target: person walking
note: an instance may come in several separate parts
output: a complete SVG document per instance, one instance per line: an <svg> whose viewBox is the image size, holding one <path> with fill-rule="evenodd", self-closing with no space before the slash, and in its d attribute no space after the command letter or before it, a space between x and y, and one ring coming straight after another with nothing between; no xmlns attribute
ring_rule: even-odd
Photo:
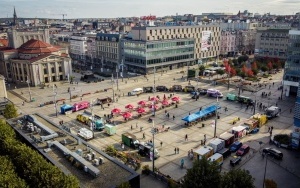
<svg viewBox="0 0 300 188"><path fill-rule="evenodd" d="M145 132L143 132L143 139L145 139Z"/></svg>
<svg viewBox="0 0 300 188"><path fill-rule="evenodd" d="M184 159L182 157L181 162L181 163L180 167L183 168L184 166Z"/></svg>
<svg viewBox="0 0 300 188"><path fill-rule="evenodd" d="M133 130L133 126L131 124L131 130Z"/></svg>
<svg viewBox="0 0 300 188"><path fill-rule="evenodd" d="M177 148L176 151L177 149L177 154L179 154L179 147L177 147Z"/></svg>
<svg viewBox="0 0 300 188"><path fill-rule="evenodd" d="M188 135L186 133L185 137L185 141L188 141Z"/></svg>
<svg viewBox="0 0 300 188"><path fill-rule="evenodd" d="M176 155L177 148L175 146L174 151Z"/></svg>
<svg viewBox="0 0 300 188"><path fill-rule="evenodd" d="M173 120L175 120L175 115L173 115Z"/></svg>
<svg viewBox="0 0 300 188"><path fill-rule="evenodd" d="M162 140L160 143L160 144L162 148L163 143Z"/></svg>

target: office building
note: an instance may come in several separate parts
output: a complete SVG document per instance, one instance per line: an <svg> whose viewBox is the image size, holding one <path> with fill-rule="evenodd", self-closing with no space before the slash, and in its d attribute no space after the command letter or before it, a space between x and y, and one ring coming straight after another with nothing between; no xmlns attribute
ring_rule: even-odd
<svg viewBox="0 0 300 188"><path fill-rule="evenodd" d="M189 26L173 26L151 27L136 27L132 28L133 40L148 41L154 41L182 39L189 39L193 38L195 46L194 47L194 64L199 60L207 60L212 58L216 58L220 52L220 27L215 25L191 25Z"/></svg>
<svg viewBox="0 0 300 188"><path fill-rule="evenodd" d="M124 62L126 69L130 72L135 72L141 74L154 73L154 67L156 71L169 70L175 69L195 62L194 53L195 39L191 38L190 39L179 39L165 40L151 41L129 40L123 40L122 43L123 53L122 55L125 61Z"/></svg>
<svg viewBox="0 0 300 188"><path fill-rule="evenodd" d="M282 59L286 59L287 57L287 49L289 42L289 28L263 28L257 30L256 38L255 43L255 56L258 57L265 57Z"/></svg>

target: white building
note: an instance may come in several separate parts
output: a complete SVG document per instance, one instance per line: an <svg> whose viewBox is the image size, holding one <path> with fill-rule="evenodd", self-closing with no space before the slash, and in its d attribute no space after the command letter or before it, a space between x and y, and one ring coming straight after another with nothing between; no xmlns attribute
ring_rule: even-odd
<svg viewBox="0 0 300 188"><path fill-rule="evenodd" d="M87 43L88 37L84 36L71 36L70 41L70 56L75 58L76 59L80 59L84 60L85 56L87 53Z"/></svg>

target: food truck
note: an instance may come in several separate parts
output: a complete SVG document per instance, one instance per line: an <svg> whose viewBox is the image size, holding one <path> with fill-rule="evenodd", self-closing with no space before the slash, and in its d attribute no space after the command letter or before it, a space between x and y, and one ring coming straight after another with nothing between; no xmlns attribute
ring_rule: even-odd
<svg viewBox="0 0 300 188"><path fill-rule="evenodd" d="M234 134L233 134L226 132L224 133L222 133L219 137L219 138L224 140L225 142L225 147L227 148L234 142L235 138L234 139Z"/></svg>
<svg viewBox="0 0 300 188"><path fill-rule="evenodd" d="M194 158L198 160L202 159L204 157L208 158L212 156L213 155L213 151L214 151L212 147L208 146L203 146L199 148L194 151L195 155L194 153Z"/></svg>
<svg viewBox="0 0 300 188"><path fill-rule="evenodd" d="M89 102L85 101L80 101L82 102L75 103L73 106L72 110L73 112L77 112L77 111L89 108L90 104Z"/></svg>

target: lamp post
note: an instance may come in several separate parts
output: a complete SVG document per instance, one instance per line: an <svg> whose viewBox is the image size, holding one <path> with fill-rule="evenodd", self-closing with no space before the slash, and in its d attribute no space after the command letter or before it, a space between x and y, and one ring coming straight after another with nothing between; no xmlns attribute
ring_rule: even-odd
<svg viewBox="0 0 300 188"><path fill-rule="evenodd" d="M29 95L30 99L30 103L32 100L30 87L30 81L28 75L27 77L27 81L26 81L28 85Z"/></svg>
<svg viewBox="0 0 300 188"><path fill-rule="evenodd" d="M165 58L161 57L161 77L163 73L163 63L164 59Z"/></svg>
<svg viewBox="0 0 300 188"><path fill-rule="evenodd" d="M114 81L113 72L112 74L112 87L113 99L113 103L115 100L114 87Z"/></svg>
<svg viewBox="0 0 300 188"><path fill-rule="evenodd" d="M119 72L119 68L117 64L116 68L117 78L116 82L117 88L117 92L119 89L118 78Z"/></svg>
<svg viewBox="0 0 300 188"><path fill-rule="evenodd" d="M155 83L155 76L156 68L154 65L154 75L153 73L154 77L153 88L153 98L155 96L155 92L156 88ZM155 104L153 101L152 106L153 112L153 116L155 116Z"/></svg>
<svg viewBox="0 0 300 188"><path fill-rule="evenodd" d="M215 113L216 111L215 121L214 134L214 138L216 138L216 129L217 125L218 113L218 105L219 107L218 100L218 95L217 97L217 102L216 109Z"/></svg>
<svg viewBox="0 0 300 188"><path fill-rule="evenodd" d="M152 140L153 145L152 150L153 148L152 155L152 170L154 174L155 172L155 142L154 144L155 138L155 133L156 133L154 125L154 119L152 122L152 129L151 131L153 138L152 137L153 141Z"/></svg>
<svg viewBox="0 0 300 188"><path fill-rule="evenodd" d="M266 156L266 159L264 173L263 184L263 188L265 187L265 181L267 169L268 156L267 152L266 154L262 154Z"/></svg>
<svg viewBox="0 0 300 188"><path fill-rule="evenodd" d="M56 118L58 115L57 106L56 95L57 97L57 92L54 92L54 105L56 113Z"/></svg>

